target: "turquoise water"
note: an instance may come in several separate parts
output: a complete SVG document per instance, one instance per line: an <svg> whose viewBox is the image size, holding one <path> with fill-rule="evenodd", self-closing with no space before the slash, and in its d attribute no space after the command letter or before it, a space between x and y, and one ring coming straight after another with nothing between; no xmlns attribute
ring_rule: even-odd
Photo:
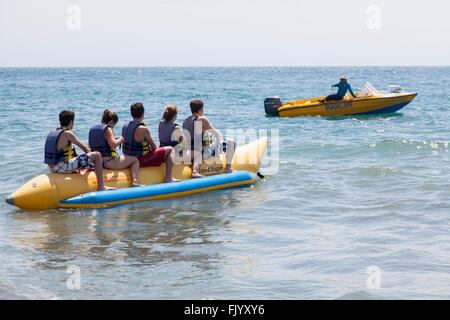
<svg viewBox="0 0 450 320"><path fill-rule="evenodd" d="M449 67L266 68L92 68L0 69L0 174L3 182L0 187L0 299L340 299L450 299L450 184ZM131 102L142 101L146 108L146 121L156 139L157 124L167 103L178 105L180 120L189 114L189 100L198 99L205 101L205 112L215 127L222 129L256 129L279 130L279 155L271 145L264 159L279 167L252 188L229 190L169 200L140 203L99 210L49 211L36 212L20 210L5 203L4 198L33 177L47 172L42 153L46 133L58 125L57 114L65 107L76 112L74 133L86 143L88 128L98 122L105 107L117 112L121 121L127 119ZM358 92L368 80L375 88L385 90L389 84L398 84L406 91L418 92L418 97L398 113L381 116L276 118L264 116L263 99L275 95L291 100L335 93L330 87L342 73L346 74L353 89ZM80 287L69 289L67 282L73 274L67 272L70 265L80 270Z"/></svg>

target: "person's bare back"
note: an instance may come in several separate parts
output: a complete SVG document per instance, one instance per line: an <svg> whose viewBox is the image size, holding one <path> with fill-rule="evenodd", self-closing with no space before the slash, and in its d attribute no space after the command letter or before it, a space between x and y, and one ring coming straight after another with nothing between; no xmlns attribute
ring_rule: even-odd
<svg viewBox="0 0 450 320"><path fill-rule="evenodd" d="M134 138L137 142L140 142L147 141L150 146L152 149L156 149L157 147L154 141L151 136L149 128L145 126L141 125L137 127L135 131Z"/></svg>

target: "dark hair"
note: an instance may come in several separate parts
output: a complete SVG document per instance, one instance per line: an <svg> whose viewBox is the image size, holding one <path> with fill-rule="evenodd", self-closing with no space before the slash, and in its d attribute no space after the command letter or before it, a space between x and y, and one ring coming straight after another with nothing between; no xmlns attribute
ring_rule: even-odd
<svg viewBox="0 0 450 320"><path fill-rule="evenodd" d="M138 102L133 104L130 106L130 111L133 118L140 118L144 112L144 107L142 103Z"/></svg>
<svg viewBox="0 0 450 320"><path fill-rule="evenodd" d="M106 124L110 122L111 120L115 123L119 122L118 121L118 117L116 113L111 111L107 109L105 109L103 113L102 119L102 123Z"/></svg>
<svg viewBox="0 0 450 320"><path fill-rule="evenodd" d="M64 110L60 112L59 117L60 124L63 128L64 127L68 126L71 121L74 120L75 116L74 112L68 110Z"/></svg>
<svg viewBox="0 0 450 320"><path fill-rule="evenodd" d="M178 110L176 106L174 105L168 105L165 110L163 115L163 119L166 121L170 121L178 112Z"/></svg>
<svg viewBox="0 0 450 320"><path fill-rule="evenodd" d="M190 103L191 112L194 113L196 113L200 111L203 107L203 102L200 100L192 100Z"/></svg>

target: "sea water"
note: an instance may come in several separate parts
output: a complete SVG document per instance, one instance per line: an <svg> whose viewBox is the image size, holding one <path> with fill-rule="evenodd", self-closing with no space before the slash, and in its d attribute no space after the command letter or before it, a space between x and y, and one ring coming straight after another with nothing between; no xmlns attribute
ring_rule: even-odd
<svg viewBox="0 0 450 320"><path fill-rule="evenodd" d="M449 67L331 67L166 68L0 68L0 262L0 298L6 299L450 299L450 156ZM137 203L102 209L27 211L5 204L4 199L31 178L49 171L43 161L43 147L47 133L58 126L58 114L63 108L75 111L74 133L86 144L89 128L100 121L103 110L107 108L119 114L118 135L122 123L129 120L129 105L134 102L143 102L146 109L145 120L158 144L157 127L166 104L176 104L179 110L178 123L189 115L189 102L194 99L204 100L205 114L216 128L253 130L270 138L262 171L267 174L252 187L200 194L174 199ZM264 115L264 97L278 95L285 101L328 95L336 91L330 87L345 73L354 91L360 91L367 80L378 90L387 90L388 85L399 85L403 90L418 93L416 99L397 113L377 116L276 118Z"/></svg>

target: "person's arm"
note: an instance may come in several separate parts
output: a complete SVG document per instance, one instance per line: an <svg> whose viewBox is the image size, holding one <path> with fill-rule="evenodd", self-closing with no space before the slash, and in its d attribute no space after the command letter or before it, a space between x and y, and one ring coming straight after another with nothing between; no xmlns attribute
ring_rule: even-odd
<svg viewBox="0 0 450 320"><path fill-rule="evenodd" d="M81 149L86 153L88 153L92 151L86 146L70 131L65 131L64 134L66 134L69 142L70 142L77 146Z"/></svg>
<svg viewBox="0 0 450 320"><path fill-rule="evenodd" d="M176 140L180 142L184 140L184 136L183 131L178 125L176 125L172 133L172 137Z"/></svg>
<svg viewBox="0 0 450 320"><path fill-rule="evenodd" d="M335 87L340 87L340 83L336 83L338 84L335 84L331 86L332 88Z"/></svg>
<svg viewBox="0 0 450 320"><path fill-rule="evenodd" d="M144 135L144 139L148 142L152 149L156 149L157 147L157 146L152 138L150 134L150 131L148 127L141 126L137 129L139 129L143 130Z"/></svg>
<svg viewBox="0 0 450 320"><path fill-rule="evenodd" d="M348 89L351 95L355 98L356 98L356 96L353 92L350 85L348 85Z"/></svg>
<svg viewBox="0 0 450 320"><path fill-rule="evenodd" d="M119 138L115 139L114 134L111 128L109 126L105 131L105 138L111 148L115 148L120 145L123 141L123 137L120 136Z"/></svg>
<svg viewBox="0 0 450 320"><path fill-rule="evenodd" d="M214 128L206 117L201 117L202 124L204 129L209 131L216 139L218 142L222 141L222 138L219 132Z"/></svg>

